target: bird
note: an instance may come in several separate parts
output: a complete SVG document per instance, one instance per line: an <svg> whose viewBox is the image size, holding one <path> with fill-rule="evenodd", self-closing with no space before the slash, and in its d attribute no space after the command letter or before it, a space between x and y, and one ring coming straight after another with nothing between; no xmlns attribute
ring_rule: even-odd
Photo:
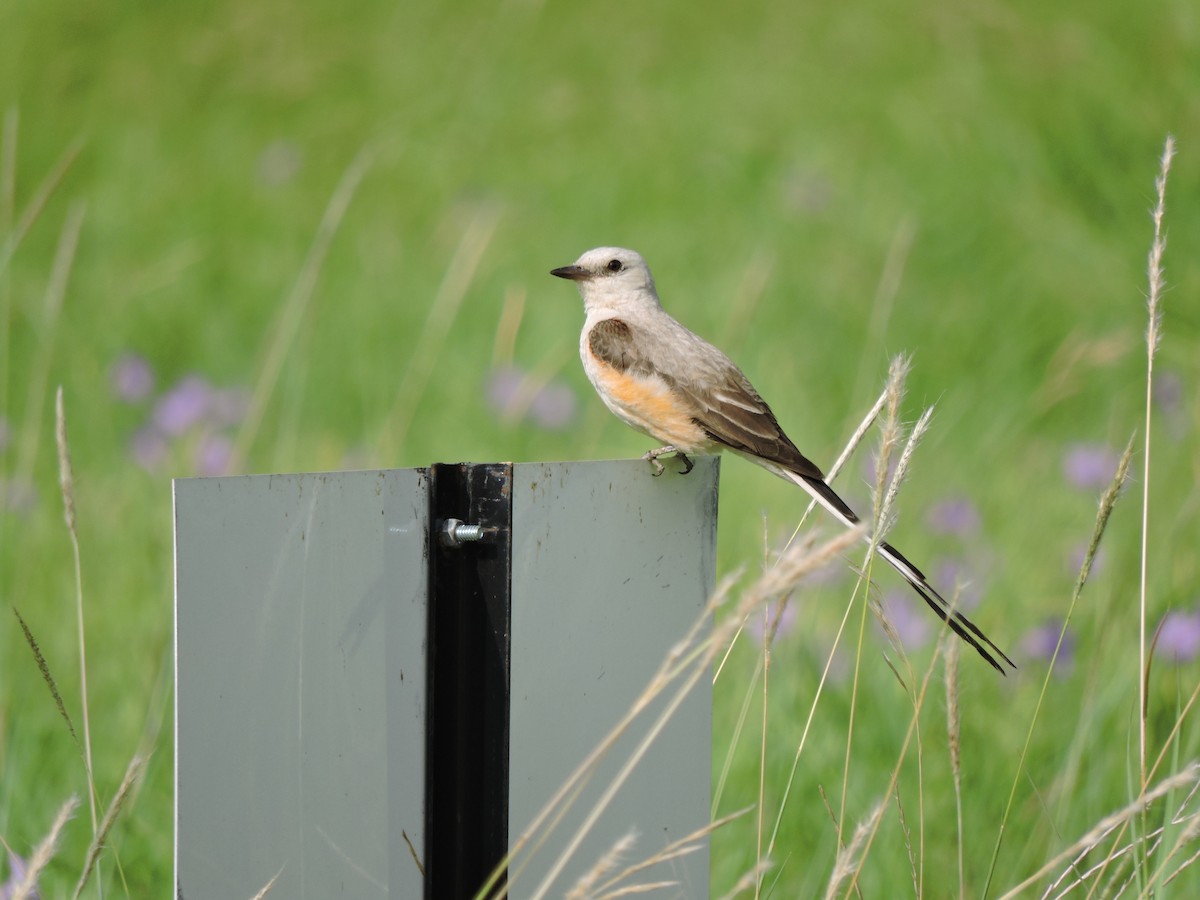
<svg viewBox="0 0 1200 900"><path fill-rule="evenodd" d="M550 274L576 283L586 312L580 340L580 354L586 375L609 410L633 428L663 444L644 455L659 476L664 471L659 456L674 454L686 475L693 467L691 455L729 450L805 490L843 525L853 528L861 519L827 482L821 469L802 454L781 428L774 413L738 366L722 351L684 326L663 309L650 269L641 255L630 249L601 246L584 252L574 263L551 270ZM1005 664L1015 670L1013 661L975 625L942 597L918 568L888 542L879 541L876 552L895 569L949 628L1003 675Z"/></svg>

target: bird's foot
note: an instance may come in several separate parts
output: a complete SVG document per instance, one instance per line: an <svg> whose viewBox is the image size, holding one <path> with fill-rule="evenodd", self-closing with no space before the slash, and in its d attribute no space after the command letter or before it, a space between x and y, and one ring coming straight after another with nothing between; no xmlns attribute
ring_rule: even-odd
<svg viewBox="0 0 1200 900"><path fill-rule="evenodd" d="M667 445L645 453L643 458L653 466L655 470L652 474L656 477L663 473L665 467L658 460L659 456L673 453L682 462L684 467L681 473L686 475L694 468L694 464L684 452L671 445Z"/></svg>
<svg viewBox="0 0 1200 900"><path fill-rule="evenodd" d="M651 464L654 469L653 476L659 476L664 472L664 467L662 463L657 460L660 455L676 451L673 446L668 445L649 451L643 455L643 459Z"/></svg>

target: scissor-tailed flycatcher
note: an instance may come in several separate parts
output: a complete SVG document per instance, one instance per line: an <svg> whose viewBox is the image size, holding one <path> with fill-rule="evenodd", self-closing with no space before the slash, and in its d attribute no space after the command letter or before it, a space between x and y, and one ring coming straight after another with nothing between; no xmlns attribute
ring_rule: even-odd
<svg viewBox="0 0 1200 900"><path fill-rule="evenodd" d="M605 247L587 251L573 264L552 270L551 274L577 282L587 312L579 346L585 372L608 408L628 424L666 445L645 454L661 475L660 455L674 452L683 463L685 475L692 467L688 454L728 449L804 489L847 527L859 523L859 518L826 482L821 469L801 454L780 427L773 413L741 371L725 354L680 324L662 309L649 268L639 254L628 249ZM951 608L920 571L888 543L879 542L878 553L899 572L930 607L952 630L1004 675L1000 660L1015 668L1011 660L967 618Z"/></svg>

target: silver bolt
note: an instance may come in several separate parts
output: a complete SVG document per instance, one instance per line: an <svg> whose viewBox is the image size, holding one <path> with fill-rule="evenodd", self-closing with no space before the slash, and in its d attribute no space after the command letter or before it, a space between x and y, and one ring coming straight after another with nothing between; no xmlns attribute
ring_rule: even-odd
<svg viewBox="0 0 1200 900"><path fill-rule="evenodd" d="M460 519L450 518L443 521L440 530L440 541L444 547L453 547L470 542L476 542L482 540L484 533L484 526L476 524L465 524Z"/></svg>

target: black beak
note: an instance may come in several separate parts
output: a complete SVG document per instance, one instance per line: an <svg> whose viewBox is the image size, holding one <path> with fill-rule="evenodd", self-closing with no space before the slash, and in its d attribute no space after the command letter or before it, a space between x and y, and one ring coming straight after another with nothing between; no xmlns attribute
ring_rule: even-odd
<svg viewBox="0 0 1200 900"><path fill-rule="evenodd" d="M573 264L567 266L556 268L549 273L554 276L570 280L580 281L588 277L588 273L582 267Z"/></svg>

